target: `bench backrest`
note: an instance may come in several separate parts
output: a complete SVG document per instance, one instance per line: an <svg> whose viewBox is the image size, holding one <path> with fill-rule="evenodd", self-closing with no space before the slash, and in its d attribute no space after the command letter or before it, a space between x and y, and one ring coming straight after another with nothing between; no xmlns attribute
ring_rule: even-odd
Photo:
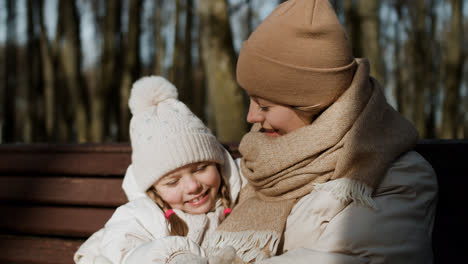
<svg viewBox="0 0 468 264"><path fill-rule="evenodd" d="M103 226L112 214L115 208L127 201L121 188L122 178L129 163L131 150L128 144L96 145L41 145L0 145L0 209L3 215L0 219L0 263L73 263L72 258L73 254L86 238Z"/></svg>
<svg viewBox="0 0 468 264"><path fill-rule="evenodd" d="M88 236L103 226L116 207L127 201L121 187L122 179L131 160L131 150L129 144L95 144L75 145L36 144L32 145L0 145L0 209L2 213L0 220L0 263L73 263L72 258L74 252ZM436 263L460 260L468 246L465 238L468 219L463 213L463 205L468 204L468 198L464 193L465 186L468 186L468 141L429 140L420 142L416 148L432 165L437 173L440 193L433 236L433 245ZM239 157L236 144L227 144L226 146L234 156Z"/></svg>

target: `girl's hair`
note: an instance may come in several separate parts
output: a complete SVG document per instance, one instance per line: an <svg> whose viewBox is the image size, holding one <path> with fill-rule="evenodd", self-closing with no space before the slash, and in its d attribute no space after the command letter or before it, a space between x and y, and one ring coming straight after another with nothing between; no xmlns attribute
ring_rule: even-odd
<svg viewBox="0 0 468 264"><path fill-rule="evenodd" d="M170 232L170 236L187 236L188 232L188 227L186 223L179 217L175 213L169 214L168 220L171 228ZM220 188L218 194L221 200L222 204L224 208L231 208L231 202L229 190L223 179L219 165L217 167L221 181ZM163 210L164 214L167 210L172 209L169 204L164 201L157 192L153 185L147 192L147 195Z"/></svg>

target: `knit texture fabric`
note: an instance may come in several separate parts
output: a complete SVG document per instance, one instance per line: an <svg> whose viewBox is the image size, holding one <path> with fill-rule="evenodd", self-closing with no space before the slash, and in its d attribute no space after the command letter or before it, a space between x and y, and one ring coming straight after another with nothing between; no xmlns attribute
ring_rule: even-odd
<svg viewBox="0 0 468 264"><path fill-rule="evenodd" d="M319 109L323 109L334 101L350 85L356 66L347 37L330 3L326 0L289 0L279 6L266 18L243 44L237 64L237 80L241 87L247 91L250 96L257 96L278 103L294 106L308 107L313 106Z"/></svg>
<svg viewBox="0 0 468 264"><path fill-rule="evenodd" d="M311 124L279 137L271 137L259 131L260 125L254 125L251 131L243 137L239 149L242 155L241 170L248 182L240 197L241 201L231 214L220 226L210 242L213 248L222 248L227 244L235 247L239 255L246 261L260 260L276 254L287 218L295 202L316 188L331 192L336 198L346 203L355 202L359 205L376 208L372 198L373 191L377 188L390 165L400 155L412 149L417 140L417 132L411 123L405 119L387 103L378 83L369 76L369 61L359 59L357 71L349 88Z"/></svg>
<svg viewBox="0 0 468 264"><path fill-rule="evenodd" d="M177 90L171 83L159 76L143 77L133 84L129 101L129 105L133 115L130 124L130 134L132 149L132 161L136 190L142 192L148 190L155 182L168 173L176 169L192 163L210 161L223 165L224 161L223 148L208 128L204 125L202 121L191 112L185 104L177 100Z"/></svg>

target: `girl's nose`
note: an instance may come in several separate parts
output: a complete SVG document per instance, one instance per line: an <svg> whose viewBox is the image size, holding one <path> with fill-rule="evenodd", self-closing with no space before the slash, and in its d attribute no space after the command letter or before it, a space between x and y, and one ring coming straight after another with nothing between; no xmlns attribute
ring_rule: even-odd
<svg viewBox="0 0 468 264"><path fill-rule="evenodd" d="M264 117L262 112L261 112L259 107L257 103L254 100L250 99L249 112L248 110L247 118L247 122L252 123L259 123L264 121Z"/></svg>
<svg viewBox="0 0 468 264"><path fill-rule="evenodd" d="M188 175L186 178L185 184L186 192L190 194L193 193L197 193L200 191L201 185L197 178L193 175Z"/></svg>

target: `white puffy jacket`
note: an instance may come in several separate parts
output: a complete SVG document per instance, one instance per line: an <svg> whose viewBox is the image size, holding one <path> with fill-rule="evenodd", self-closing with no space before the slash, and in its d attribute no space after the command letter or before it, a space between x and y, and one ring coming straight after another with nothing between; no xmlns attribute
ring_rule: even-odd
<svg viewBox="0 0 468 264"><path fill-rule="evenodd" d="M437 196L437 183L435 174L430 164L417 153L412 151L407 153L395 161L388 170L382 182L373 197L378 209L376 210L350 203L343 203L334 198L330 193L322 190L315 190L298 201L287 218L283 244L283 254L262 261L257 264L318 263L324 264L385 263L414 263L421 264L432 263L432 255L431 236L434 219ZM189 251L201 255L205 254L199 249L194 249L189 245L184 245ZM142 256L148 251L143 251ZM91 237L88 241L95 239Z"/></svg>
<svg viewBox="0 0 468 264"><path fill-rule="evenodd" d="M404 263L421 264L428 264L433 262L431 237L435 214L437 195L437 183L434 171L428 162L416 152L410 151L392 163L380 186L375 192L373 198L378 207L376 210L350 203L343 203L334 198L329 192L321 190L315 190L299 200L292 210L287 220L284 236L283 254L260 262L261 264L312 263L328 264L383 263L400 264Z"/></svg>
<svg viewBox="0 0 468 264"><path fill-rule="evenodd" d="M210 233L214 231L223 217L223 208L218 200L215 210L206 214L198 215L186 214L179 210L174 210L178 216L185 220L189 228L189 234L185 237L169 236L169 224L164 216L164 212L144 193L136 191L131 164L124 177L123 188L128 198L129 202L117 208L113 215L103 228L92 235L78 250L74 256L74 262L82 264L95 263L166 263L171 256L180 252L189 252L199 256L206 255L200 246L204 237L208 237ZM225 163L221 171L222 176L229 186L232 201L236 200L242 184L237 164L225 150Z"/></svg>

